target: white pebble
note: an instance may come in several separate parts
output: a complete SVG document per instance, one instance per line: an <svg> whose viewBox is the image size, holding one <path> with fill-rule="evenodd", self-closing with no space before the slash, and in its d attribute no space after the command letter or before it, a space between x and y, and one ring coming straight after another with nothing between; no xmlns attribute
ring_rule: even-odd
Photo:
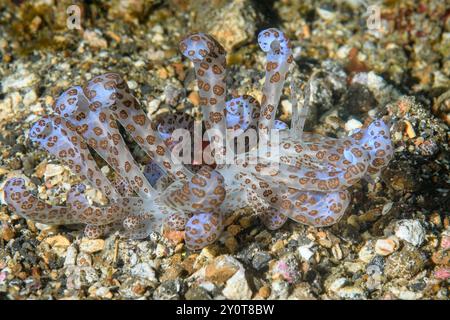
<svg viewBox="0 0 450 320"><path fill-rule="evenodd" d="M395 229L395 235L399 238L417 247L421 245L424 241L426 232L419 221L410 219L405 219L397 222Z"/></svg>
<svg viewBox="0 0 450 320"><path fill-rule="evenodd" d="M27 92L24 97L23 102L25 106L29 106L33 104L37 99L38 98L36 92L33 90L31 90Z"/></svg>
<svg viewBox="0 0 450 320"><path fill-rule="evenodd" d="M339 59L345 60L348 59L349 54L351 49L352 49L352 46L348 45L344 45L340 47L337 52L336 55Z"/></svg>
<svg viewBox="0 0 450 320"><path fill-rule="evenodd" d="M108 175L110 172L110 167L106 165L101 168L101 172L105 175Z"/></svg>
<svg viewBox="0 0 450 320"><path fill-rule="evenodd" d="M80 251L87 253L93 253L98 252L103 250L105 246L105 241L102 239L91 239L83 238L79 246Z"/></svg>
<svg viewBox="0 0 450 320"><path fill-rule="evenodd" d="M45 167L45 172L44 174L45 178L50 178L56 176L61 176L65 170L66 169L62 166L57 164L47 164L46 169Z"/></svg>
<svg viewBox="0 0 450 320"><path fill-rule="evenodd" d="M359 300L367 298L366 294L362 288L355 286L347 286L349 287L345 287L338 289L337 294L340 298L345 299L355 299Z"/></svg>
<svg viewBox="0 0 450 320"><path fill-rule="evenodd" d="M42 108L42 104L39 102L32 104L29 108L30 111L34 113L40 113L44 112L44 109Z"/></svg>
<svg viewBox="0 0 450 320"><path fill-rule="evenodd" d="M145 62L143 60L139 60L135 62L134 65L136 68L140 68L145 66Z"/></svg>
<svg viewBox="0 0 450 320"><path fill-rule="evenodd" d="M67 267L71 265L75 265L77 256L78 253L76 248L75 245L70 245L72 246L69 246L66 252L65 263L64 261L64 266Z"/></svg>
<svg viewBox="0 0 450 320"><path fill-rule="evenodd" d="M371 71L368 73L362 72L355 75L352 80L352 83L358 83L362 85L366 86L372 91L378 92L384 89L387 85L385 81L382 77L377 75L375 72Z"/></svg>
<svg viewBox="0 0 450 320"><path fill-rule="evenodd" d="M396 251L399 247L399 242L397 238L393 236L390 237L385 239L379 239L376 241L375 248L375 252L379 255L386 256Z"/></svg>
<svg viewBox="0 0 450 320"><path fill-rule="evenodd" d="M268 299L271 300L279 299L280 300L286 300L288 297L290 292L289 291L289 283L286 281L279 279L277 279L272 282L271 289L271 293Z"/></svg>
<svg viewBox="0 0 450 320"><path fill-rule="evenodd" d="M372 109L368 111L369 118L370 116L373 120L374 119L376 118L377 110L377 109Z"/></svg>
<svg viewBox="0 0 450 320"><path fill-rule="evenodd" d="M306 261L308 261L314 254L315 253L311 250L312 244L312 243L308 245L306 245L300 246L298 249L299 255Z"/></svg>
<svg viewBox="0 0 450 320"><path fill-rule="evenodd" d="M317 12L321 18L328 21L332 20L336 17L336 13L335 12L324 9L318 7L317 10Z"/></svg>
<svg viewBox="0 0 450 320"><path fill-rule="evenodd" d="M101 36L100 31L96 32L92 30L85 30L83 34L83 38L89 45L90 46L96 48L107 48L108 45L106 40Z"/></svg>
<svg viewBox="0 0 450 320"><path fill-rule="evenodd" d="M96 296L109 299L112 298L113 295L112 294L107 287L101 287L97 289L95 293Z"/></svg>
<svg viewBox="0 0 450 320"><path fill-rule="evenodd" d="M242 267L228 280L224 289L222 293L227 299L236 300L246 300L251 299L253 293L252 292L245 276L245 271Z"/></svg>
<svg viewBox="0 0 450 320"><path fill-rule="evenodd" d="M370 240L366 242L366 243L361 249L358 254L359 259L364 262L367 263L369 263L375 256L374 245L373 241Z"/></svg>
<svg viewBox="0 0 450 320"><path fill-rule="evenodd" d="M356 129L358 129L362 127L363 125L361 122L356 119L353 118L349 120L345 123L345 130L348 132L350 132Z"/></svg>
<svg viewBox="0 0 450 320"><path fill-rule="evenodd" d="M150 263L139 263L131 269L131 275L136 276L153 282L157 282L155 272Z"/></svg>
<svg viewBox="0 0 450 320"><path fill-rule="evenodd" d="M133 80L129 80L131 81L127 81L127 86L128 84L129 89L133 90L137 88L138 86L137 82Z"/></svg>
<svg viewBox="0 0 450 320"><path fill-rule="evenodd" d="M0 102L0 121L2 121L7 119L13 114L12 103L12 99L8 96Z"/></svg>
<svg viewBox="0 0 450 320"><path fill-rule="evenodd" d="M334 292L337 292L340 288L344 287L347 283L348 282L346 278L342 277L335 280L333 282L330 286L329 289Z"/></svg>
<svg viewBox="0 0 450 320"><path fill-rule="evenodd" d="M38 230L47 232L48 233L53 232L51 231L56 231L57 229L58 228L53 225L49 225L41 223L36 222L35 225Z"/></svg>
<svg viewBox="0 0 450 320"><path fill-rule="evenodd" d="M147 110L149 114L152 114L157 111L161 103L161 100L157 99L154 99L148 103L148 107Z"/></svg>
<svg viewBox="0 0 450 320"><path fill-rule="evenodd" d="M14 92L10 94L11 104L11 105L15 112L18 109L19 105L22 101L22 98L19 92Z"/></svg>
<svg viewBox="0 0 450 320"><path fill-rule="evenodd" d="M24 67L20 67L18 71L9 76L4 78L2 82L2 86L3 92L8 92L14 90L30 87L39 82L39 77L35 74L30 72Z"/></svg>
<svg viewBox="0 0 450 320"><path fill-rule="evenodd" d="M393 202L388 202L383 206L382 211L382 213L381 213L383 216L387 214L391 209L393 205Z"/></svg>
<svg viewBox="0 0 450 320"><path fill-rule="evenodd" d="M167 256L168 252L168 249L163 245L159 243L158 243L156 247L155 252L157 258L161 258Z"/></svg>

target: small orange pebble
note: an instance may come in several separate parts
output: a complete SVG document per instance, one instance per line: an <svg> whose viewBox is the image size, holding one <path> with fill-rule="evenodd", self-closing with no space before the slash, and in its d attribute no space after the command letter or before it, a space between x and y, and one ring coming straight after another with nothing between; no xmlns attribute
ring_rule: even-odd
<svg viewBox="0 0 450 320"><path fill-rule="evenodd" d="M302 262L301 265L301 270L304 274L305 273L310 270L310 264L307 262Z"/></svg>
<svg viewBox="0 0 450 320"><path fill-rule="evenodd" d="M359 52L358 48L354 47L349 51L348 58L348 62L346 66L348 73L352 73L365 72L368 70L367 66L363 62L358 59L358 52Z"/></svg>
<svg viewBox="0 0 450 320"><path fill-rule="evenodd" d="M60 276L58 271L54 270L52 270L49 275L50 279L55 281L61 278L60 277Z"/></svg>
<svg viewBox="0 0 450 320"><path fill-rule="evenodd" d="M162 79L167 79L169 75L168 71L163 67L162 67L157 70L158 77Z"/></svg>
<svg viewBox="0 0 450 320"><path fill-rule="evenodd" d="M236 252L237 248L238 248L238 244L237 240L233 237L227 237L225 241L225 245L228 250L232 253Z"/></svg>
<svg viewBox="0 0 450 320"><path fill-rule="evenodd" d="M180 253L176 253L178 254L174 254L171 258L170 256L170 264L175 265L175 264L177 265L181 263L182 261L182 255Z"/></svg>
<svg viewBox="0 0 450 320"><path fill-rule="evenodd" d="M12 61L12 56L9 54L5 54L3 57L3 61L4 63L8 63Z"/></svg>
<svg viewBox="0 0 450 320"><path fill-rule="evenodd" d="M34 222L30 220L27 220L26 223L29 230L35 233L39 232L38 231L38 230Z"/></svg>
<svg viewBox="0 0 450 320"><path fill-rule="evenodd" d="M265 286L264 286L260 288L258 292L258 295L263 298L266 299L270 296L271 291L269 287Z"/></svg>
<svg viewBox="0 0 450 320"><path fill-rule="evenodd" d="M304 25L302 29L303 33L304 40L305 39L309 39L311 35L311 33L310 29L308 25Z"/></svg>
<svg viewBox="0 0 450 320"><path fill-rule="evenodd" d="M44 101L45 105L49 107L51 107L54 103L55 101L53 97L49 95L47 95L46 97L45 95Z"/></svg>
<svg viewBox="0 0 450 320"><path fill-rule="evenodd" d="M213 262L213 263L208 264L205 270L205 278L206 280L211 281L218 284L222 284L224 283L230 278L238 271L238 267L233 266L225 264L221 265L223 264Z"/></svg>
<svg viewBox="0 0 450 320"><path fill-rule="evenodd" d="M183 272L183 268L179 265L174 265L165 270L165 272L160 276L159 280L162 282L173 280L174 280L180 277L181 273Z"/></svg>
<svg viewBox="0 0 450 320"><path fill-rule="evenodd" d="M121 37L117 34L110 30L109 30L105 32L105 34L115 41L119 43L121 41Z"/></svg>
<svg viewBox="0 0 450 320"><path fill-rule="evenodd" d="M232 214L227 217L226 218L223 222L223 224L225 227L233 224L237 219L239 215L238 215L237 212L236 212Z"/></svg>
<svg viewBox="0 0 450 320"><path fill-rule="evenodd" d="M437 226L441 226L442 224L442 220L438 212L433 212L430 216L429 221L430 219L430 222Z"/></svg>
<svg viewBox="0 0 450 320"><path fill-rule="evenodd" d="M39 279L41 275L41 271L39 267L34 266L34 267L31 268L31 273L33 278Z"/></svg>
<svg viewBox="0 0 450 320"><path fill-rule="evenodd" d="M241 226L237 225L233 225L235 224L228 226L227 230L231 235L235 236L243 230L243 228Z"/></svg>
<svg viewBox="0 0 450 320"><path fill-rule="evenodd" d="M450 252L448 251L440 250L432 254L431 260L432 260L434 264L439 265L449 265L450 263Z"/></svg>
<svg viewBox="0 0 450 320"><path fill-rule="evenodd" d="M19 279L24 280L28 277L28 274L26 272L22 271L18 273L17 276Z"/></svg>
<svg viewBox="0 0 450 320"><path fill-rule="evenodd" d="M414 129L411 123L407 120L404 121L406 128L405 126L405 130L409 138L412 139L416 137L416 134Z"/></svg>
<svg viewBox="0 0 450 320"><path fill-rule="evenodd" d="M417 146L419 146L423 144L425 140L424 139L423 137L417 137L419 138L415 139L414 144Z"/></svg>
<svg viewBox="0 0 450 320"><path fill-rule="evenodd" d="M180 243L184 240L185 234L185 232L183 231L175 231L165 230L164 233L164 237L168 239L172 244L176 245Z"/></svg>
<svg viewBox="0 0 450 320"><path fill-rule="evenodd" d="M174 69L177 76L178 80L182 81L184 80L186 75L184 69L184 65L181 63L174 63L170 65L174 68Z"/></svg>
<svg viewBox="0 0 450 320"><path fill-rule="evenodd" d="M139 295L143 295L146 291L147 290L145 286L144 286L139 283L137 283L132 289L135 294Z"/></svg>
<svg viewBox="0 0 450 320"><path fill-rule="evenodd" d="M195 106L199 106L200 102L200 98L198 92L194 91L192 91L188 96L188 100Z"/></svg>
<svg viewBox="0 0 450 320"><path fill-rule="evenodd" d="M248 216L247 216L245 217L244 217L239 220L239 225L240 223L241 227L245 229L251 226L252 222L252 218Z"/></svg>
<svg viewBox="0 0 450 320"><path fill-rule="evenodd" d="M182 243L178 243L180 244L177 244L174 250L175 253L179 253L183 251L184 247L184 244Z"/></svg>
<svg viewBox="0 0 450 320"><path fill-rule="evenodd" d="M317 234L317 236L319 239L323 239L327 238L327 233L323 231L319 231Z"/></svg>
<svg viewBox="0 0 450 320"><path fill-rule="evenodd" d="M200 255L196 254L192 254L185 259L183 261L181 264L183 268L183 269L187 271L189 275L195 272L196 270L194 267L195 262L197 258Z"/></svg>
<svg viewBox="0 0 450 320"><path fill-rule="evenodd" d="M280 239L276 242L274 244L271 249L272 252L278 252L282 250L283 248L284 250L285 245L284 241Z"/></svg>
<svg viewBox="0 0 450 320"><path fill-rule="evenodd" d="M1 236L3 240L8 241L14 238L15 237L15 233L14 229L10 227L6 224L4 224L1 230Z"/></svg>
<svg viewBox="0 0 450 320"><path fill-rule="evenodd" d="M444 227L447 228L448 228L450 224L449 218L447 215L444 219Z"/></svg>

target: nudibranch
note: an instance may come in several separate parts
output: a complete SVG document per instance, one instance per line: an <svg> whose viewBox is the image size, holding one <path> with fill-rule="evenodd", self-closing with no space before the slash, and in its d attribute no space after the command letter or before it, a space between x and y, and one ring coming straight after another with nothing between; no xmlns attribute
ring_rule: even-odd
<svg viewBox="0 0 450 320"><path fill-rule="evenodd" d="M215 241L220 237L226 215L236 209L251 206L267 227L272 230L279 228L289 219L304 224L317 227L329 226L337 222L345 212L351 200L349 188L366 176L378 174L389 162L393 154L388 125L381 119L375 119L371 124L347 137L334 138L303 132L303 121L300 115L307 112L305 105L293 104L293 118L290 126L276 118L277 109L285 82L294 63L289 40L280 30L272 28L261 32L258 37L259 46L267 55L266 72L261 101L246 95L226 101L226 51L212 36L202 33L191 34L180 42L180 50L194 65L200 99L200 106L207 139L213 150L213 164L183 163L174 158L172 152L178 146L191 140L175 135L177 129L184 129L190 136L195 125L193 118L183 113L175 113L158 122L152 120L146 115L120 75L109 73L94 77L86 85L71 87L59 96L53 107L54 114L42 117L31 128L29 138L70 168L84 182L71 187L65 205L55 205L44 202L27 189L27 182L22 178L11 178L5 184L5 199L10 209L28 219L47 224L85 224L85 235L92 238L100 237L111 230L119 230L126 236L137 239L145 238L153 231L160 232L163 228L185 231L185 240L188 248L198 250ZM119 130L119 123L147 155L150 161L143 169L133 158ZM111 180L102 173L88 148L95 151L116 173ZM106 205L94 202L85 195L86 183L98 190L108 199ZM251 131L256 132L256 139L246 141L242 150L233 153L229 150L239 140L243 141ZM232 163L224 161L230 151ZM264 141L271 150L261 150Z"/></svg>

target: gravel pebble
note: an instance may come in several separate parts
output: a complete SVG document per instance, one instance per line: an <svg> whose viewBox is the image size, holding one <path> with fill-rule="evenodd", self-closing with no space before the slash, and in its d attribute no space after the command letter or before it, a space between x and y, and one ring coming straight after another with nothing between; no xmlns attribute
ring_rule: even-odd
<svg viewBox="0 0 450 320"><path fill-rule="evenodd" d="M88 253L93 253L101 251L105 248L105 241L102 239L91 239L83 238L81 242L79 247L81 252L82 251Z"/></svg>

